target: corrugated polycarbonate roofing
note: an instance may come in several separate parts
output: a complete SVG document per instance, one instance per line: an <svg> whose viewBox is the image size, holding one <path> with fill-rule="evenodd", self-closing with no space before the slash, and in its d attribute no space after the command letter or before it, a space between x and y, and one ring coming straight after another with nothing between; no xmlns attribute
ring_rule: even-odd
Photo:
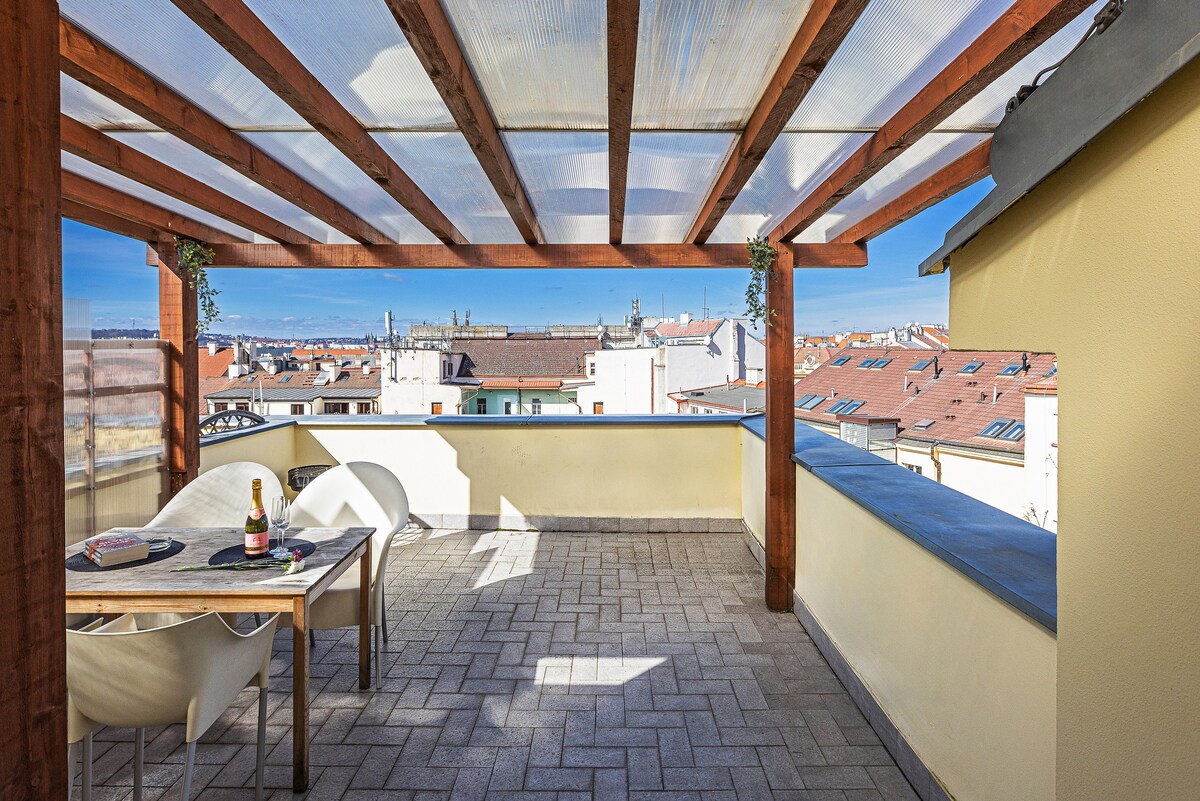
<svg viewBox="0 0 1200 801"><path fill-rule="evenodd" d="M625 242L675 242L684 240L755 106L809 12L813 0L641 0L624 225ZM607 4L604 0L440 0L469 70L478 85L548 243L607 242L609 230L608 162ZM1006 0L871 0L708 241L733 243L769 231L1012 4ZM244 0L248 5L472 243L521 242L516 226L384 0L301 3L290 0ZM62 15L400 243L435 243L437 238L169 0L61 0ZM796 238L827 242L986 139L1016 89L1070 50L1090 24L1098 3L1003 75ZM62 112L192 176L324 243L352 241L317 218L66 75L62 77ZM86 162L64 158L69 169L236 235L253 238L249 232Z"/></svg>

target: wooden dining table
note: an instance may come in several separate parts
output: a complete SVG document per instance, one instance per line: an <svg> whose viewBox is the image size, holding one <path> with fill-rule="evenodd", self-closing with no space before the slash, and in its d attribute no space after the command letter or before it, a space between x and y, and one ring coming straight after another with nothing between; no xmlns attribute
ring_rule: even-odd
<svg viewBox="0 0 1200 801"><path fill-rule="evenodd" d="M163 560L90 572L66 570L66 612L111 615L142 612L217 613L291 613L293 628L293 791L307 792L309 780L309 649L307 624L310 605L358 559L360 564L359 688L369 689L371 680L369 607L371 579L371 527L335 528L302 527L288 530L288 539L307 540L316 546L315 552L305 558L303 571L286 575L282 569L175 571L177 567L207 564L211 555L242 542L245 531L235 528L117 528L109 533L133 533L145 539L167 536L185 545L182 551ZM66 548L68 558L83 551L83 542Z"/></svg>

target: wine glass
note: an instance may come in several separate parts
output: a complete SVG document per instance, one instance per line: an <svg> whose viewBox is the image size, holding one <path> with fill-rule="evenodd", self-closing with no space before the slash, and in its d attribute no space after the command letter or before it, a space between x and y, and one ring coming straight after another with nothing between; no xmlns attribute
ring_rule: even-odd
<svg viewBox="0 0 1200 801"><path fill-rule="evenodd" d="M277 496L272 499L270 521L278 533L278 545L272 552L273 556L280 557L288 553L285 544L286 532L290 525L290 518L291 510L290 501L284 496Z"/></svg>

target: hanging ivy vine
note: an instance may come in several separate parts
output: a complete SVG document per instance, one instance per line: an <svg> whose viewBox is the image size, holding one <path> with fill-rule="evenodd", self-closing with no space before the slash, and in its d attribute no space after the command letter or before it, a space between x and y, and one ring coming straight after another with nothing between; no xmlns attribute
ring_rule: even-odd
<svg viewBox="0 0 1200 801"><path fill-rule="evenodd" d="M196 292L198 309L197 328L197 335L203 334L212 323L220 321L220 311L216 302L216 296L220 293L209 284L205 267L213 262L214 254L204 243L176 236L174 241L180 265L188 274L191 288Z"/></svg>
<svg viewBox="0 0 1200 801"><path fill-rule="evenodd" d="M747 314L753 326L760 320L771 326L775 311L766 305L766 296L767 282L774 278L773 266L778 252L764 237L759 236L747 239L747 248L749 255L750 278L746 292Z"/></svg>

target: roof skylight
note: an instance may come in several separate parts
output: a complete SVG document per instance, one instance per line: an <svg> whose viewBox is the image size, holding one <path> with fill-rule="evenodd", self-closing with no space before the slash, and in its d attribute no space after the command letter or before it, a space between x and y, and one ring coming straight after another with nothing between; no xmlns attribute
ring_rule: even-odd
<svg viewBox="0 0 1200 801"><path fill-rule="evenodd" d="M872 358L873 359L866 359L856 366L858 368L869 368L875 365L877 360Z"/></svg>
<svg viewBox="0 0 1200 801"><path fill-rule="evenodd" d="M933 359L926 359L917 362L910 367L908 371L919 372L925 370L933 363Z"/></svg>
<svg viewBox="0 0 1200 801"><path fill-rule="evenodd" d="M841 366L845 364L850 360L850 356L843 356L839 357L831 362L831 366Z"/></svg>
<svg viewBox="0 0 1200 801"><path fill-rule="evenodd" d="M1018 440L1023 436L1024 428L1024 422L1011 419L1001 418L994 420L979 432L979 436L1002 439L1014 440Z"/></svg>
<svg viewBox="0 0 1200 801"><path fill-rule="evenodd" d="M1015 375L1020 372L1021 366L1020 364L1010 364L1003 367L998 374L1000 376L1010 376Z"/></svg>
<svg viewBox="0 0 1200 801"><path fill-rule="evenodd" d="M869 366L873 369L880 369L891 363L895 359L891 358L879 358L881 359L876 359L874 363Z"/></svg>
<svg viewBox="0 0 1200 801"><path fill-rule="evenodd" d="M962 374L972 374L976 372L984 365L984 361L972 361L962 366L957 373Z"/></svg>

